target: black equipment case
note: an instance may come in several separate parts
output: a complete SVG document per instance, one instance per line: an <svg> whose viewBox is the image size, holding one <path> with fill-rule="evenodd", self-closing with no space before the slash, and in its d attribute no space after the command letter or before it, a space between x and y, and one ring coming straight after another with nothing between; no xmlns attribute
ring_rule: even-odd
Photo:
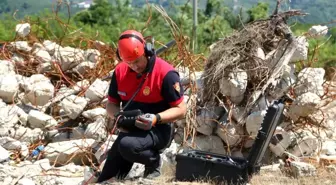
<svg viewBox="0 0 336 185"><path fill-rule="evenodd" d="M262 159L278 124L280 123L284 107L282 103L276 102L269 107L265 116L262 124L252 148L247 159L243 158L238 158L225 155L221 155L197 150L192 150L178 154L175 159L177 163L176 168L176 181L194 181L196 180L201 181L208 180L217 184L238 185L243 185L249 182L250 176L259 172Z"/></svg>

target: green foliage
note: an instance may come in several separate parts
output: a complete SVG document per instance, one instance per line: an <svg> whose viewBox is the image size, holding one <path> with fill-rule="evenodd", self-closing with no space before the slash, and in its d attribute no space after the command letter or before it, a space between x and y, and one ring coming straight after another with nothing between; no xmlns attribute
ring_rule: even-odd
<svg viewBox="0 0 336 185"><path fill-rule="evenodd" d="M54 3L53 9L43 9L52 6L52 1L28 0L24 1L18 0L2 0L0 3L0 13L2 17L2 21L0 21L0 41L12 41L15 37L15 25L18 23L28 21L32 24L32 33L37 39L41 40L48 39L55 40L64 45L86 46L86 42L79 42L82 38L102 41L115 46L118 37L121 32L127 29L135 29L140 31L146 36L153 36L158 43L166 43L173 39L170 28L161 15L144 0L94 0L96 4L85 10L81 10L63 3L58 5ZM198 9L197 42L196 53L202 53L207 55L209 51L208 47L213 43L231 33L236 29L242 28L242 25L255 20L267 18L273 9L276 2L265 0L261 3L255 4L256 0L247 0L241 3L250 3L247 8L239 9L238 15L231 7L230 1L215 0L201 1L198 4L203 7ZM336 57L336 28L331 28L329 32L330 39L325 38L309 40L309 46L310 54L308 62L312 62L314 66L326 66L335 65ZM179 27L184 35L189 36L191 41L193 27L193 19L192 6L191 2L174 0L166 1L154 0L152 1L148 0L149 3L161 3L165 8L169 15ZM311 24L296 23L295 20L290 22L295 35L303 35L311 26ZM14 10L19 10L14 17L12 14ZM292 0L293 4L300 2ZM329 3L325 5L334 6ZM161 46L156 44L157 48ZM58 13L54 14L57 9ZM76 1L69 1L71 3Z"/></svg>
<svg viewBox="0 0 336 185"><path fill-rule="evenodd" d="M258 3L257 5L252 7L252 8L247 11L247 12L249 16L249 20L248 22L256 21L257 20L264 19L269 17L268 13L269 11L269 7L268 3Z"/></svg>

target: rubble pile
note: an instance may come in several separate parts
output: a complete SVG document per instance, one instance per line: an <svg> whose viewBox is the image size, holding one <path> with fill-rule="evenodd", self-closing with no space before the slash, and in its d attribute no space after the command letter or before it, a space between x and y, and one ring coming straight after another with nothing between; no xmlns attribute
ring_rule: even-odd
<svg viewBox="0 0 336 185"><path fill-rule="evenodd" d="M314 26L308 31L310 36L295 36L283 20L282 14L278 14L268 20L255 22L245 26L242 30L213 44L210 48L210 54L204 70L190 78L189 72L181 69L180 73L185 77L182 81L191 81L196 85L198 90L197 95L189 97L189 102L197 100L196 138L184 138L186 131L186 125L190 125L190 120L180 120L175 140L187 147L239 157L247 157L257 135L269 106L277 101L284 102L285 108L282 123L277 127L263 161L264 165L278 163L277 159L289 158L298 160L297 166L314 158L316 164L334 164L336 157L335 152L336 136L335 80L327 77L325 69L309 67L298 68L298 62L308 60L308 38L324 37L328 32L328 27L322 26ZM306 173L297 172L298 175ZM185 95L190 95L188 90Z"/></svg>
<svg viewBox="0 0 336 185"><path fill-rule="evenodd" d="M0 67L0 181L4 184L80 184L91 177L91 169L103 167L105 150L116 140L116 135L109 135L106 128L110 123L104 106L107 101L107 92L110 80L102 78L113 71L113 65L101 64L101 58L108 56L104 52L104 43L97 41L93 43L91 48L83 49L60 45L50 40L30 42L26 38L30 32L30 25L26 23L15 26L20 40L11 42L3 48L8 50L6 55L1 55ZM227 40L220 41L212 46L208 68L202 71L190 75L187 69L178 68L181 78L181 83L186 87L192 82L196 85L197 93L193 94L185 87L185 100L190 111L192 107L191 101L199 102L197 109L197 135L193 138L185 138L185 126L190 120L186 119L177 121L174 142L162 155L164 162L164 169L172 169L175 163L174 158L180 148L187 149L191 147L205 151L235 156L246 157L253 143L268 106L273 102L285 98L286 104L285 117L279 126L269 147L270 155L278 157L288 154L298 157L324 155L330 158L336 157L335 102L333 98L334 81L326 81L324 68L307 68L297 71L295 61L307 59L307 41L305 37L284 37L280 32L274 39L273 48L265 49L261 44L256 42L247 51L253 50L255 55L242 58L240 54L230 56L238 60L230 64L228 58L222 57L227 53L226 46ZM144 166L135 163L128 178L140 176L143 172ZM212 65L218 69L216 79L209 77L209 68ZM253 73L247 70L257 66L262 64L261 70L257 69ZM247 61L239 67L238 59ZM96 69L106 70L98 74ZM217 88L216 92L209 90ZM224 65L219 67L213 64ZM289 28L286 33L290 33Z"/></svg>

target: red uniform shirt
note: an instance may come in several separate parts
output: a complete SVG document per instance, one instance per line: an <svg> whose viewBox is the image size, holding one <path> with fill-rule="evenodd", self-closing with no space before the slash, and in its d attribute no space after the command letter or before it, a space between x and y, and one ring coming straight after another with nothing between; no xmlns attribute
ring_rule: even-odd
<svg viewBox="0 0 336 185"><path fill-rule="evenodd" d="M129 110L140 109L144 113L151 113L155 114L163 111L173 106L178 104L183 101L183 89L180 82L180 78L178 72L174 68L174 67L160 58L156 56L153 69L150 73L148 77L142 86L140 90L133 100L125 110ZM126 63L122 62L116 66L115 70L112 77L111 82L108 93L108 98L110 102L117 103L122 102L124 106L129 99L130 99L137 89L140 83L145 76L137 77L137 73L131 70Z"/></svg>

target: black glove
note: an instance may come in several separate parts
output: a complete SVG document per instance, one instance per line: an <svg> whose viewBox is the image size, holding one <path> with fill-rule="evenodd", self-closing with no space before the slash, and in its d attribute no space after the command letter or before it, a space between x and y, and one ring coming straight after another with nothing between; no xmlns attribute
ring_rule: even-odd
<svg viewBox="0 0 336 185"><path fill-rule="evenodd" d="M135 126L135 120L142 114L140 110L132 110L130 111L126 111L120 112L115 115L116 116L116 120L117 128L123 128L127 130L133 130Z"/></svg>

